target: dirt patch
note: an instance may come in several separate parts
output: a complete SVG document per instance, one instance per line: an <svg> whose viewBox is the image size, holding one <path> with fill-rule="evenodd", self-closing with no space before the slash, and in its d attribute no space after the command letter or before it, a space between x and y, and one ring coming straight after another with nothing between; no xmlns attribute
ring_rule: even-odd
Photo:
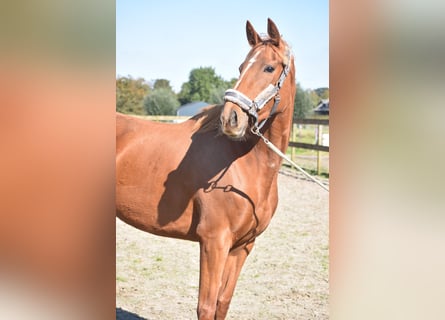
<svg viewBox="0 0 445 320"><path fill-rule="evenodd" d="M269 227L258 239L242 270L227 318L231 320L286 319L328 319L328 193L317 185L295 174L283 172L279 174L279 205ZM120 320L130 320L139 319L156 320L161 319L188 320L196 318L199 272L199 247L197 243L159 237L140 231L117 220L116 225L116 318Z"/></svg>

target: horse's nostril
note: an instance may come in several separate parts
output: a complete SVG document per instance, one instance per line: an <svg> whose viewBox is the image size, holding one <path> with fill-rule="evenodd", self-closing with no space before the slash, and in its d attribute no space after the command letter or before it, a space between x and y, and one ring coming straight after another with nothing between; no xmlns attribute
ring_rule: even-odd
<svg viewBox="0 0 445 320"><path fill-rule="evenodd" d="M230 126L235 127L236 127L238 123L238 119L236 111L232 110L230 117Z"/></svg>
<svg viewBox="0 0 445 320"><path fill-rule="evenodd" d="M220 118L220 123L221 127L224 127L225 123L225 121L223 115L221 115Z"/></svg>

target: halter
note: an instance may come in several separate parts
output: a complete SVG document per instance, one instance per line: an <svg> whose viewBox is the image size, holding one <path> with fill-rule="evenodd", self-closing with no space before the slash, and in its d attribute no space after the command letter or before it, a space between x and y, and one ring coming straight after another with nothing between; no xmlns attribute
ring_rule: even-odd
<svg viewBox="0 0 445 320"><path fill-rule="evenodd" d="M225 91L224 100L237 104L242 109L249 115L253 117L255 121L255 125L251 128L254 133L259 131L270 117L274 114L280 101L279 91L289 72L290 68L289 66L291 58L291 53L289 49L288 50L287 63L283 62L283 70L276 84L277 85L270 84L262 91L258 95L255 99L251 99L241 92L235 89L229 89ZM274 104L268 117L258 124L258 112L274 97Z"/></svg>

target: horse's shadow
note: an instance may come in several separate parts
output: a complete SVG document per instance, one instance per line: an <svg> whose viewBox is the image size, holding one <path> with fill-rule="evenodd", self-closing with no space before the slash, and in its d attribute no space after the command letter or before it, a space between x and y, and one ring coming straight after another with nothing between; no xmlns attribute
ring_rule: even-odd
<svg viewBox="0 0 445 320"><path fill-rule="evenodd" d="M116 320L150 320L145 318L144 318L134 313L124 310L120 308L116 308Z"/></svg>
<svg viewBox="0 0 445 320"><path fill-rule="evenodd" d="M178 219L184 211L193 195L200 189L210 191L215 189L213 183L217 183L226 173L231 164L237 159L245 155L253 148L254 144L252 141L233 141L224 136L215 134L215 132L207 132L202 134L198 132L192 135L192 142L185 155L176 170L169 173L167 179L164 183L165 190L158 205L158 213L159 211L158 223L162 226ZM219 174L216 181L210 181Z"/></svg>

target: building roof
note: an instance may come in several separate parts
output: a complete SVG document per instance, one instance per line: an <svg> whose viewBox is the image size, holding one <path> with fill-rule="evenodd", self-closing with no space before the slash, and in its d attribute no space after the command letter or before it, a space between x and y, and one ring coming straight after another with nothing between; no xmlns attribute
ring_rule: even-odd
<svg viewBox="0 0 445 320"><path fill-rule="evenodd" d="M329 99L325 99L327 100L321 100L320 102L315 109L313 109L314 112L320 114L329 114Z"/></svg>
<svg viewBox="0 0 445 320"><path fill-rule="evenodd" d="M185 104L179 107L177 111L177 116L193 116L197 114L205 107L209 105L207 102L199 101L195 102L193 102Z"/></svg>

